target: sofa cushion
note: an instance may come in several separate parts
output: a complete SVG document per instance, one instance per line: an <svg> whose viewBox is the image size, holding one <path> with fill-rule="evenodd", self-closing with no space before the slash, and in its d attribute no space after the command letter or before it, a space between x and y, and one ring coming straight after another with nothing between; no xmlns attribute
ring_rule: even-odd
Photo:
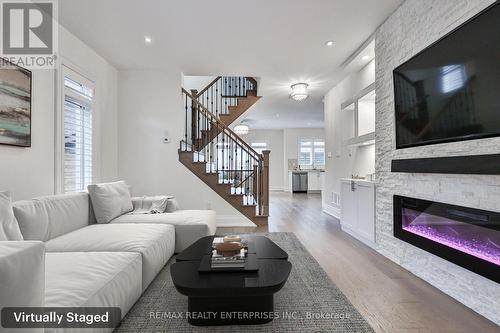
<svg viewBox="0 0 500 333"><path fill-rule="evenodd" d="M121 215L132 211L133 207L128 185L123 181L117 181L119 182L88 185L88 191L90 196L96 219L98 223L108 223L115 218Z"/></svg>
<svg viewBox="0 0 500 333"><path fill-rule="evenodd" d="M46 253L45 284L45 306L50 307L120 307L122 312L122 318L140 297L142 290L142 279L141 254L132 252L75 252L73 253Z"/></svg>
<svg viewBox="0 0 500 333"><path fill-rule="evenodd" d="M119 217L112 221L111 224L169 224L175 226L175 253L183 252L182 251L200 238L210 235L214 235L216 231L216 215L215 211L209 210L179 210L172 213L156 214L126 214Z"/></svg>
<svg viewBox="0 0 500 333"><path fill-rule="evenodd" d="M13 210L19 224L20 229L24 239L45 241L84 227L95 221L92 213L88 193L74 193L69 194L38 197L31 200L18 201L13 203Z"/></svg>
<svg viewBox="0 0 500 333"><path fill-rule="evenodd" d="M10 194L9 192L0 192L0 241L19 241L23 240L23 238L17 221L14 215L12 205Z"/></svg>
<svg viewBox="0 0 500 333"><path fill-rule="evenodd" d="M51 240L45 243L47 252L134 252L142 254L143 276L143 289L145 289L173 254L175 245L175 231L174 227L170 225L137 224L94 224L61 236Z"/></svg>
<svg viewBox="0 0 500 333"><path fill-rule="evenodd" d="M44 259L45 251L43 242L21 241L5 241L0 243L0 309L7 307L40 307L44 306ZM0 328L0 332L44 333L43 328L35 329L12 329Z"/></svg>

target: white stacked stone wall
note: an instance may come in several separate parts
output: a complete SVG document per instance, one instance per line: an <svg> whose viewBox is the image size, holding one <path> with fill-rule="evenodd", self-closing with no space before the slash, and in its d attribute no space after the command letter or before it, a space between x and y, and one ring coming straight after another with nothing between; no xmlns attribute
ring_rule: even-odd
<svg viewBox="0 0 500 333"><path fill-rule="evenodd" d="M412 158L500 153L500 138L495 138L434 145L396 150L395 139L393 77L392 73L395 68L494 2L490 0L407 0L386 21L376 32L376 175L378 183L376 205L376 232L378 251L392 260L477 312L500 325L500 285L494 282L393 237L393 195L396 194L488 210L500 211L500 176L416 174L390 173L391 160L401 158ZM489 38L486 34L477 38Z"/></svg>

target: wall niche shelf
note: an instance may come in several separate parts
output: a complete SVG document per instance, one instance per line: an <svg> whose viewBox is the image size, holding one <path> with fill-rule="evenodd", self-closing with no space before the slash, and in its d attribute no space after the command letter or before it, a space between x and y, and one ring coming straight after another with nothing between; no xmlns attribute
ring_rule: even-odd
<svg viewBox="0 0 500 333"><path fill-rule="evenodd" d="M489 154L487 155L475 155L463 156L441 157L425 158L403 159L398 159L392 160L391 167L391 172L410 173L422 173L445 174L465 174L488 175L500 175L500 154Z"/></svg>
<svg viewBox="0 0 500 333"><path fill-rule="evenodd" d="M375 143L375 133L373 132L371 133L365 134L361 136L359 136L346 140L343 141L343 146L360 146L364 145L373 144Z"/></svg>
<svg viewBox="0 0 500 333"><path fill-rule="evenodd" d="M358 95L357 95L341 104L341 112L342 122L344 125L342 131L342 144L344 147L349 146L358 146L368 144L375 139L375 85L374 83L363 89Z"/></svg>

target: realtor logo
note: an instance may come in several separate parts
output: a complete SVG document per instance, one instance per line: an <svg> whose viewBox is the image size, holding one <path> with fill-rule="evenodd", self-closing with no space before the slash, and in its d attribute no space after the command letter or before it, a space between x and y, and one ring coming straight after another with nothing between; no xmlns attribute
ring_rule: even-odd
<svg viewBox="0 0 500 333"><path fill-rule="evenodd" d="M57 3L53 0L39 1L29 1L1 0L1 16L2 22L1 27L2 49L1 56L13 63L22 67L53 68L55 60L55 51L57 43L57 22L55 19L56 7Z"/></svg>

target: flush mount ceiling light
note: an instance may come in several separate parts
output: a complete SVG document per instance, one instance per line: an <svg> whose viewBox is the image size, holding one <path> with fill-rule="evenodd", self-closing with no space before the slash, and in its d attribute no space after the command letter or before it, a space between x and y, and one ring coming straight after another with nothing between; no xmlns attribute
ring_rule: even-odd
<svg viewBox="0 0 500 333"><path fill-rule="evenodd" d="M334 45L334 42L331 40L328 41L327 42L326 40L325 45L330 47Z"/></svg>
<svg viewBox="0 0 500 333"><path fill-rule="evenodd" d="M308 89L308 84L306 83L296 83L291 86L292 91L290 95L291 98L297 101L301 101L305 100L308 96L307 87Z"/></svg>
<svg viewBox="0 0 500 333"><path fill-rule="evenodd" d="M364 55L364 57L363 55L361 59L364 61L371 59L370 58L370 56L366 55Z"/></svg>
<svg viewBox="0 0 500 333"><path fill-rule="evenodd" d="M249 133L249 126L245 124L240 123L234 127L234 131L237 135L241 136L246 135Z"/></svg>
<svg viewBox="0 0 500 333"><path fill-rule="evenodd" d="M145 43L150 44L152 43L152 38L148 36L145 36L144 39Z"/></svg>

